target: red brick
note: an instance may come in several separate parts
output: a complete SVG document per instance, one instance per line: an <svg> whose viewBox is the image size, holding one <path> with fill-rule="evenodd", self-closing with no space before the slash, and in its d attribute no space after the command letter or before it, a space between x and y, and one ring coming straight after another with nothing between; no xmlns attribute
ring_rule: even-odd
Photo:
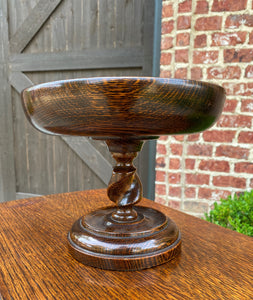
<svg viewBox="0 0 253 300"><path fill-rule="evenodd" d="M173 47L173 38L171 37L162 37L161 42L161 50L167 50Z"/></svg>
<svg viewBox="0 0 253 300"><path fill-rule="evenodd" d="M253 131L248 131L246 132L240 132L238 139L238 142L241 143L253 143Z"/></svg>
<svg viewBox="0 0 253 300"><path fill-rule="evenodd" d="M180 199L181 195L181 187L176 187L170 186L169 189L169 196L174 197L179 197Z"/></svg>
<svg viewBox="0 0 253 300"><path fill-rule="evenodd" d="M209 181L210 175L204 174L186 174L186 184L191 184L198 185L209 184Z"/></svg>
<svg viewBox="0 0 253 300"><path fill-rule="evenodd" d="M249 35L249 44L253 44L253 30Z"/></svg>
<svg viewBox="0 0 253 300"><path fill-rule="evenodd" d="M170 144L170 148L171 154L176 155L180 155L181 157L183 150L183 146L180 144Z"/></svg>
<svg viewBox="0 0 253 300"><path fill-rule="evenodd" d="M200 134L189 134L187 137L187 141L198 141L200 137Z"/></svg>
<svg viewBox="0 0 253 300"><path fill-rule="evenodd" d="M166 200L163 198L159 197L155 197L155 202L163 205L166 205Z"/></svg>
<svg viewBox="0 0 253 300"><path fill-rule="evenodd" d="M203 78L202 69L199 67L195 67L191 69L191 79L194 80L201 80Z"/></svg>
<svg viewBox="0 0 253 300"><path fill-rule="evenodd" d="M207 69L207 78L210 79L239 79L241 74L241 70L239 66L228 66L228 67L221 68L223 67L211 67Z"/></svg>
<svg viewBox="0 0 253 300"><path fill-rule="evenodd" d="M215 186L226 187L243 188L247 187L246 186L246 180L245 178L241 178L230 176L215 176L213 179L213 183Z"/></svg>
<svg viewBox="0 0 253 300"><path fill-rule="evenodd" d="M187 29L191 28L191 17L189 16L179 16L177 19L177 29L180 30Z"/></svg>
<svg viewBox="0 0 253 300"><path fill-rule="evenodd" d="M198 1L196 7L195 14L204 14L208 13L209 9L209 5L208 1L203 0L199 0L201 1Z"/></svg>
<svg viewBox="0 0 253 300"><path fill-rule="evenodd" d="M194 169L195 165L195 161L196 163L195 159L191 159L187 158L186 160L185 158L185 168L188 169L192 169L190 170Z"/></svg>
<svg viewBox="0 0 253 300"><path fill-rule="evenodd" d="M175 135L173 136L175 140L180 141L184 141L184 135Z"/></svg>
<svg viewBox="0 0 253 300"><path fill-rule="evenodd" d="M156 167L159 168L164 168L166 166L165 162L165 158L163 157L158 157L156 160Z"/></svg>
<svg viewBox="0 0 253 300"><path fill-rule="evenodd" d="M207 160L202 160L199 165L199 169L202 170L212 171L217 172L228 172L230 171L230 167L228 162L226 161Z"/></svg>
<svg viewBox="0 0 253 300"><path fill-rule="evenodd" d="M193 212L198 213L203 213L208 211L208 207L209 207L208 203L195 201L184 201L184 210Z"/></svg>
<svg viewBox="0 0 253 300"><path fill-rule="evenodd" d="M190 187L189 187L185 189L185 196L188 198L195 198L196 196L196 188Z"/></svg>
<svg viewBox="0 0 253 300"><path fill-rule="evenodd" d="M253 188L253 179L251 179L250 184L250 188Z"/></svg>
<svg viewBox="0 0 253 300"><path fill-rule="evenodd" d="M244 112L253 112L253 99L242 99L241 102L241 111Z"/></svg>
<svg viewBox="0 0 253 300"><path fill-rule="evenodd" d="M234 29L239 28L242 24L242 15L231 15L227 17L225 23L225 28L229 28Z"/></svg>
<svg viewBox="0 0 253 300"><path fill-rule="evenodd" d="M165 136L160 136L159 139L159 141L167 141L168 140L168 136L164 135Z"/></svg>
<svg viewBox="0 0 253 300"><path fill-rule="evenodd" d="M218 127L234 127L232 128L246 127L251 128L252 118L251 116L237 115L223 115L217 124Z"/></svg>
<svg viewBox="0 0 253 300"><path fill-rule="evenodd" d="M249 162L239 162L241 163L236 163L235 166L235 172L244 173L248 173L253 174L253 163Z"/></svg>
<svg viewBox="0 0 253 300"><path fill-rule="evenodd" d="M171 33L174 29L174 21L172 20L168 21L166 21L162 22L161 27L161 33L163 34L167 34Z"/></svg>
<svg viewBox="0 0 253 300"><path fill-rule="evenodd" d="M224 67L223 79L240 79L241 74L241 70L239 66L229 66L225 68Z"/></svg>
<svg viewBox="0 0 253 300"><path fill-rule="evenodd" d="M179 184L181 180L181 174L179 173L170 173L168 176L168 182L171 184Z"/></svg>
<svg viewBox="0 0 253 300"><path fill-rule="evenodd" d="M187 155L202 156L211 156L212 154L213 147L211 145L199 144L196 144L192 145L188 145L187 150Z"/></svg>
<svg viewBox="0 0 253 300"><path fill-rule="evenodd" d="M173 77L180 79L186 79L187 77L187 68L180 68L175 71L175 76Z"/></svg>
<svg viewBox="0 0 253 300"><path fill-rule="evenodd" d="M245 10L247 6L247 0L214 0L212 8L212 11L218 12L227 11L236 11Z"/></svg>
<svg viewBox="0 0 253 300"><path fill-rule="evenodd" d="M157 154L160 155L158 154L162 155L167 154L166 147L165 145L161 144L158 143L157 146Z"/></svg>
<svg viewBox="0 0 253 300"><path fill-rule="evenodd" d="M166 185L162 184L156 184L155 187L155 193L159 195L166 195Z"/></svg>
<svg viewBox="0 0 253 300"><path fill-rule="evenodd" d="M163 5L162 10L162 18L166 18L173 17L174 12L173 7L171 4L166 4L168 5Z"/></svg>
<svg viewBox="0 0 253 300"><path fill-rule="evenodd" d="M195 30L200 31L217 30L221 30L222 21L222 17L220 16L211 16L209 17L201 17L196 20L195 26Z"/></svg>
<svg viewBox="0 0 253 300"><path fill-rule="evenodd" d="M249 49L237 49L239 50L231 49L224 49L224 61L225 63L236 62L251 62L253 59L253 49L251 48Z"/></svg>
<svg viewBox="0 0 253 300"><path fill-rule="evenodd" d="M226 130L208 130L203 133L203 137L204 141L209 142L232 142L235 136L236 131Z"/></svg>
<svg viewBox="0 0 253 300"><path fill-rule="evenodd" d="M201 51L195 50L193 53L193 63L196 64L213 64L218 62L218 56L219 52L217 51Z"/></svg>
<svg viewBox="0 0 253 300"><path fill-rule="evenodd" d="M221 145L216 148L216 152L215 155L217 156L221 156L233 158L242 159L247 159L249 155L249 149L244 148L240 147L229 146L225 145Z"/></svg>
<svg viewBox="0 0 253 300"><path fill-rule="evenodd" d="M198 197L198 198L205 199L210 199L212 195L212 189L206 188L199 188Z"/></svg>
<svg viewBox="0 0 253 300"><path fill-rule="evenodd" d="M224 87L227 96L232 95L232 96L243 95L246 93L247 89L247 84L245 83L237 83L229 82L225 82L221 85Z"/></svg>
<svg viewBox="0 0 253 300"><path fill-rule="evenodd" d="M189 59L188 55L189 53L188 54L188 49L178 49L180 50L176 50L175 53L175 61L178 62L187 63Z"/></svg>
<svg viewBox="0 0 253 300"><path fill-rule="evenodd" d="M246 67L245 72L245 77L248 78L253 78L253 65L250 65Z"/></svg>
<svg viewBox="0 0 253 300"><path fill-rule="evenodd" d="M231 191L227 190L218 190L216 194L216 197L214 197L214 200L225 199L230 195L231 195Z"/></svg>
<svg viewBox="0 0 253 300"><path fill-rule="evenodd" d="M203 199L208 199L216 201L218 201L222 198L227 198L231 193L229 191L223 190L216 190L208 188L199 188L198 198Z"/></svg>
<svg viewBox="0 0 253 300"><path fill-rule="evenodd" d="M163 182L165 181L165 173L166 175L165 171L156 171L156 181Z"/></svg>
<svg viewBox="0 0 253 300"><path fill-rule="evenodd" d="M223 87L225 88L227 96L231 95L234 96L251 96L252 94L253 86L253 82L243 83L236 83L230 82L226 83L227 82L223 83Z"/></svg>
<svg viewBox="0 0 253 300"><path fill-rule="evenodd" d="M188 32L185 32L177 34L176 45L179 46L185 46L189 45L190 41L190 34Z"/></svg>
<svg viewBox="0 0 253 300"><path fill-rule="evenodd" d="M245 42L247 34L247 32L231 32L227 33L217 32L212 34L212 42L211 46L234 46L238 44L242 44Z"/></svg>
<svg viewBox="0 0 253 300"><path fill-rule="evenodd" d="M207 38L206 34L200 34L202 35L198 35L195 37L194 44L194 48L201 48L206 47L207 43Z"/></svg>
<svg viewBox="0 0 253 300"><path fill-rule="evenodd" d="M224 106L223 111L226 112L235 112L236 109L238 104L238 100L232 99L233 100L229 100L227 99Z"/></svg>
<svg viewBox="0 0 253 300"><path fill-rule="evenodd" d="M160 73L160 77L163 78L171 78L172 76L171 71L167 70L161 70Z"/></svg>
<svg viewBox="0 0 253 300"><path fill-rule="evenodd" d="M192 0L186 0L183 2L179 3L178 8L178 13L180 13L191 12L192 8Z"/></svg>
<svg viewBox="0 0 253 300"><path fill-rule="evenodd" d="M232 15L228 16L225 22L225 27L233 29L238 28L242 25L250 27L253 27L253 15L245 14L241 15Z"/></svg>
<svg viewBox="0 0 253 300"><path fill-rule="evenodd" d="M179 201L170 200L168 205L170 205L168 206L174 209L180 210L181 202Z"/></svg>
<svg viewBox="0 0 253 300"><path fill-rule="evenodd" d="M179 159L177 158L170 158L169 167L169 169L180 169L181 164Z"/></svg>
<svg viewBox="0 0 253 300"><path fill-rule="evenodd" d="M161 65L170 65L172 58L172 54L170 53L161 53L161 56L160 61Z"/></svg>

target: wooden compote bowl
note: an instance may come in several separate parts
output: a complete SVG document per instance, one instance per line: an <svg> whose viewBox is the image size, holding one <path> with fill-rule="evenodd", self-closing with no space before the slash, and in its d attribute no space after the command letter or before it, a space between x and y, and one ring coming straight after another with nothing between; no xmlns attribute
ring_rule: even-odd
<svg viewBox="0 0 253 300"><path fill-rule="evenodd" d="M115 205L93 211L75 222L68 235L68 242L70 251L73 257L84 264L105 269L118 270L135 270L147 268L161 264L172 259L180 252L181 244L181 237L180 232L175 223L162 213L154 209L135 205L142 199L142 186L133 163L145 140L157 138L161 135L188 134L202 131L214 124L221 112L224 104L225 94L223 88L216 85L193 81L156 78L148 78L117 77L113 78L95 78L60 81L42 84L26 89L22 92L23 105L26 115L34 127L47 134L86 136L105 141L116 162L107 191L108 197Z"/></svg>

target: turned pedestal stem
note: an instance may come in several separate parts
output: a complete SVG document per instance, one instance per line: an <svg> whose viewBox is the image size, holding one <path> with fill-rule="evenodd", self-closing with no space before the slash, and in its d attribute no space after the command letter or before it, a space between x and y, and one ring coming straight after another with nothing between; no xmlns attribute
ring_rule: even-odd
<svg viewBox="0 0 253 300"><path fill-rule="evenodd" d="M137 213L134 209L133 206L141 200L142 196L142 185L133 162L136 157L141 149L144 141L134 140L107 140L106 142L111 153L113 157L116 161L116 165L113 167L113 171L111 179L108 185L107 193L110 200L115 203L118 207L112 215L112 219L117 222L122 222L126 223L135 221L138 217Z"/></svg>

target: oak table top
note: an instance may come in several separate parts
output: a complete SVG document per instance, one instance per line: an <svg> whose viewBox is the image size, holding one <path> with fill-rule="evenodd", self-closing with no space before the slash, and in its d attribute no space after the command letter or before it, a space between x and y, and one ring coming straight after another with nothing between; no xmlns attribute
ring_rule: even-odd
<svg viewBox="0 0 253 300"><path fill-rule="evenodd" d="M126 272L101 270L83 265L72 258L68 251L67 242L67 234L75 220L86 213L103 206L111 205L106 195L106 190L93 190L87 191L53 195L19 200L0 204L0 299L30 299L116 299L224 299L235 300L253 299L253 239L243 235L160 205L144 198L141 205L155 208L163 212L176 222L182 232L182 252L179 257L168 263L146 270Z"/></svg>

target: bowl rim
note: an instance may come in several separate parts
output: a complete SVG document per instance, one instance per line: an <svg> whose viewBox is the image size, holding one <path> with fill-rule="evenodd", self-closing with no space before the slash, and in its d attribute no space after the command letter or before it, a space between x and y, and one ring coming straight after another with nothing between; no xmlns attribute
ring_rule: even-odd
<svg viewBox="0 0 253 300"><path fill-rule="evenodd" d="M120 82L129 80L149 82L156 81L161 84L163 83L167 85L174 86L183 86L187 87L192 86L199 86L209 88L218 89L226 96L226 90L221 86L217 84L204 81L188 79L166 78L161 77L143 76L107 76L105 77L84 77L60 80L46 82L44 83L35 84L31 86L24 89L21 94L29 90L33 89L38 89L51 87L58 88L62 87L65 83L80 82L84 83L86 82L89 84L93 84L105 82L116 81Z"/></svg>

